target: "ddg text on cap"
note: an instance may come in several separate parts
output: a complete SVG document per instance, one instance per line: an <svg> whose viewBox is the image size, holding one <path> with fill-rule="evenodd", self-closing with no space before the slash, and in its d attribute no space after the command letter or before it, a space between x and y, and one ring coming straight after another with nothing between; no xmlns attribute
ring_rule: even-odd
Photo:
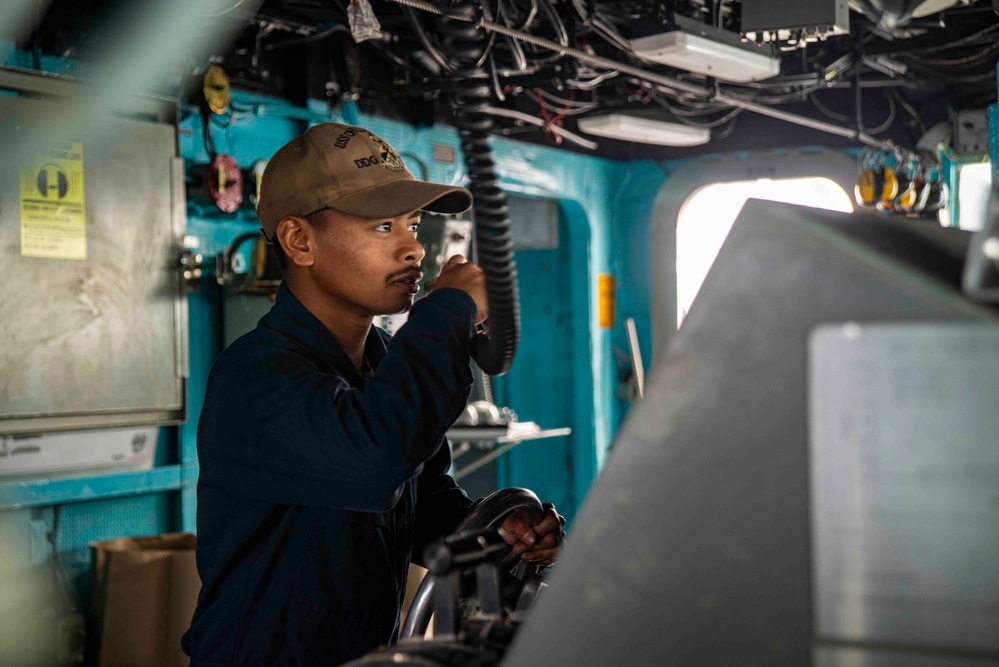
<svg viewBox="0 0 999 667"><path fill-rule="evenodd" d="M399 155L387 142L364 128L336 123L323 123L313 127L278 150L268 162L262 178L257 212L267 239L273 239L280 220L289 215L303 216L328 208L361 218L393 218L419 210L447 214L461 213L472 205L472 195L464 188L416 180L406 167Z"/></svg>

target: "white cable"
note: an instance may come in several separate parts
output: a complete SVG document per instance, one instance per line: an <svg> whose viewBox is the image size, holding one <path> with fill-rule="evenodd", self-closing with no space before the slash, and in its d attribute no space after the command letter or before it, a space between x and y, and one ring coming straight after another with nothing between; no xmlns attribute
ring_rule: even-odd
<svg viewBox="0 0 999 667"><path fill-rule="evenodd" d="M718 102L781 120L844 137L875 147L890 150L895 147L892 142L877 139L862 131L816 120L738 98L728 94L716 92L702 86L694 85L636 67L598 56L489 21L446 13L426 0L391 0L398 4L412 7L455 20L474 24L481 29L503 35L568 56L595 67L613 70L677 91L688 93L709 101ZM533 120L520 119L529 122L538 121L543 127L544 121L527 116Z"/></svg>
<svg viewBox="0 0 999 667"><path fill-rule="evenodd" d="M594 88L605 80L618 76L619 72L611 70L587 80L577 80L567 79L566 84L574 88L586 90Z"/></svg>
<svg viewBox="0 0 999 667"><path fill-rule="evenodd" d="M483 109L483 113L518 120L541 127L547 125L543 119L521 112L513 110L489 106ZM586 139L560 126L550 124L549 127L555 134L582 147L590 150L594 150L598 147L597 143Z"/></svg>

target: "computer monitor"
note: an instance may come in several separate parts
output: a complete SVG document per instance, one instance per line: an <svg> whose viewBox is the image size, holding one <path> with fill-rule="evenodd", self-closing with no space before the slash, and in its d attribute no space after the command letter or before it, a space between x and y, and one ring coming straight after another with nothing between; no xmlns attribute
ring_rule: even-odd
<svg viewBox="0 0 999 667"><path fill-rule="evenodd" d="M662 364L651 371L644 400L632 410L568 537L568 546L543 595L508 653L503 665L772 665L949 667L999 664L999 319L995 310L968 300L960 290L970 234L924 222L867 214L845 214L751 200L742 211Z"/></svg>

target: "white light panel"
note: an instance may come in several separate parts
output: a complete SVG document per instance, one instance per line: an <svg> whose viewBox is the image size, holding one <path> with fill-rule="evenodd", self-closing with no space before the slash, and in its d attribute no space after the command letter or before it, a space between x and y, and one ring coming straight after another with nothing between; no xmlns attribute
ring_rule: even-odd
<svg viewBox="0 0 999 667"><path fill-rule="evenodd" d="M692 72L728 81L739 82L756 81L772 77L780 72L780 60L772 56L751 51L682 31L675 31L640 38L629 42L635 53L642 58Z"/></svg>
<svg viewBox="0 0 999 667"><path fill-rule="evenodd" d="M711 136L709 129L630 116L623 114L609 114L602 116L591 116L580 119L577 125L580 131L588 134L627 141L668 146L692 146L701 145L708 142Z"/></svg>

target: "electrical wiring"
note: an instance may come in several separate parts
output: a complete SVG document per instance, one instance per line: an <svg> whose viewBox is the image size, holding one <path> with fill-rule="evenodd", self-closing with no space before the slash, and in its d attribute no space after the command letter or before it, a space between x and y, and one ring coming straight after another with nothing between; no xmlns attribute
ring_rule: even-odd
<svg viewBox="0 0 999 667"><path fill-rule="evenodd" d="M816 90L812 93L808 95L808 99L821 113L827 117L840 122L852 122L852 117L832 111L818 100L815 94Z"/></svg>
<svg viewBox="0 0 999 667"><path fill-rule="evenodd" d="M804 87L828 82L842 77L845 72L829 80L825 80L817 74L799 75L792 75L784 77L776 77L762 81L753 81L725 84L725 87L730 88L770 89L783 88L790 88L796 86L800 86Z"/></svg>
<svg viewBox="0 0 999 667"><path fill-rule="evenodd" d="M915 71L930 79L953 86L955 84L972 84L987 83L992 81L994 77L994 70L990 67L972 76L962 76L955 72L949 71L940 72L931 66L927 66L916 60L906 60L907 64Z"/></svg>
<svg viewBox="0 0 999 667"><path fill-rule="evenodd" d="M594 15L588 22L597 32L602 37L612 45L636 60L643 60L636 55L628 42L617 31L612 25L604 21L601 15Z"/></svg>
<svg viewBox="0 0 999 667"><path fill-rule="evenodd" d="M560 126L561 119L563 117L561 113L553 119L549 117L546 107L539 92L538 95L538 101L541 107L541 114L544 122L543 129L546 138L550 138L554 144L559 145L562 141L562 137L552 130L552 126Z"/></svg>
<svg viewBox="0 0 999 667"><path fill-rule="evenodd" d="M538 0L531 0L530 9L527 16L518 28L522 30L526 30L530 26L537 14L539 8L539 4Z"/></svg>
<svg viewBox="0 0 999 667"><path fill-rule="evenodd" d="M724 113L731 110L731 106L721 105L717 105L713 108L708 108L697 110L686 109L676 106L671 105L670 110L679 117L695 119L720 113ZM658 99L662 100L663 96L659 94Z"/></svg>
<svg viewBox="0 0 999 667"><path fill-rule="evenodd" d="M488 61L490 68L491 76L496 80L499 76L496 65L496 55L495 51L497 34L493 33L478 62L476 67L483 67ZM528 66L526 57L514 40L504 37L503 43L510 51L510 56L513 60L513 67L520 71L526 70ZM511 25L516 9L515 5L509 4L507 0L496 0L496 7L495 16L497 21L501 21L507 25ZM488 20L493 15L488 3L483 1L480 6L483 17ZM494 89L499 92L500 99L504 99L499 82L495 80Z"/></svg>
<svg viewBox="0 0 999 667"><path fill-rule="evenodd" d="M588 90L595 88L605 81L620 75L615 71L607 71L596 76L591 79L584 81L576 79L566 79L565 81L566 85L577 89Z"/></svg>
<svg viewBox="0 0 999 667"><path fill-rule="evenodd" d="M286 39L264 45L264 50L271 51L282 48L304 44L323 39L337 32L350 32L348 27L336 22L330 22L333 24L326 27L321 27L315 33L302 37Z"/></svg>
<svg viewBox="0 0 999 667"><path fill-rule="evenodd" d="M569 44L568 31L551 2L551 0L539 0L540 13L544 15L555 33L557 43L562 47L567 48ZM536 57L532 59L534 66L542 66L553 62L562 58L565 54L557 52L549 56L541 58Z"/></svg>
<svg viewBox="0 0 999 667"><path fill-rule="evenodd" d="M751 96L733 92L732 89L726 88L724 91L727 97L753 103L771 105L779 105L794 102L800 102L805 100L808 95L824 87L824 84L816 84L813 86L809 87L782 95L755 95Z"/></svg>
<svg viewBox="0 0 999 667"><path fill-rule="evenodd" d="M658 73L649 71L599 56L543 38L473 16L446 14L451 19L474 24L480 29L509 36L532 45L551 50L564 56L570 56L591 66L618 71L681 93L687 93L717 103L725 104L767 116L851 139L862 143L879 147L888 147L893 145L854 128L844 127L774 108L769 105L743 99L723 91L713 91L703 86L695 86ZM443 10L424 0L391 0L396 3L440 15L446 15ZM800 97L802 93L796 93L795 97Z"/></svg>
<svg viewBox="0 0 999 667"><path fill-rule="evenodd" d="M579 107L591 105L591 102L579 101L580 100L562 98L540 88L536 88L535 90L546 99L552 102L565 105L571 107Z"/></svg>
<svg viewBox="0 0 999 667"><path fill-rule="evenodd" d="M614 70L657 83L666 87L704 97L709 96L710 92L707 88L678 81L673 78L598 56L587 53L573 47L565 46L544 38L511 29L505 26L483 20L470 21L466 17L446 15L456 20L476 23L480 28L511 37L529 44L570 56L592 66ZM408 6L441 16L446 13L436 6L424 0L391 0L397 4Z"/></svg>
<svg viewBox="0 0 999 667"><path fill-rule="evenodd" d="M540 127L546 125L544 120L519 111L491 106L488 106L483 109L483 113L495 116L517 120ZM598 143L586 139L558 125L550 127L552 131L564 139L584 148L591 150L597 149Z"/></svg>
<svg viewBox="0 0 999 667"><path fill-rule="evenodd" d="M256 115L245 110L238 111L230 104L230 111L223 116L213 114L208 114L213 125L222 129L227 129L240 122Z"/></svg>
<svg viewBox="0 0 999 667"><path fill-rule="evenodd" d="M476 69L484 66L486 62L490 59L497 37L496 33L491 33L489 36L488 42L483 50L482 54L479 59L475 64ZM488 6L486 3L482 3L481 7L484 17L488 20L490 15L487 14Z"/></svg>
<svg viewBox="0 0 999 667"><path fill-rule="evenodd" d="M450 60L432 41L425 29L419 16L415 10L411 7L403 5L402 10L409 20L413 28L420 43L435 63L445 72L453 72L457 70L457 65Z"/></svg>
<svg viewBox="0 0 999 667"><path fill-rule="evenodd" d="M987 56L999 50L999 40L997 42L969 56L951 59L921 59L921 62L939 66L949 66L962 65L974 62L985 61ZM987 64L991 67L992 63L990 60Z"/></svg>
<svg viewBox="0 0 999 667"><path fill-rule="evenodd" d="M534 91L537 96L537 101L541 109L542 118L546 121L544 132L553 138L556 144L561 144L561 137L551 131L552 126L560 126L563 119L568 116L584 114L597 108L598 104L592 101L588 102L576 101L574 97L574 91L570 91L570 98L566 99L556 96L540 88L535 88ZM561 108L554 107L547 101L553 101L563 105ZM548 112L556 114L554 118L549 118Z"/></svg>
<svg viewBox="0 0 999 667"><path fill-rule="evenodd" d="M734 115L726 128L718 132L712 132L712 140L722 140L730 136L736 128L739 115Z"/></svg>
<svg viewBox="0 0 999 667"><path fill-rule="evenodd" d="M672 95L668 89L660 88L646 84L647 92L647 101L652 100L654 95L658 95L659 99L668 98L677 106L672 109L675 114L691 118L695 118L725 112L731 109L730 105L704 101L686 99Z"/></svg>
<svg viewBox="0 0 999 667"><path fill-rule="evenodd" d="M211 114L203 114L201 120L204 147L210 163L214 160L217 154L211 131L212 120L211 122Z"/></svg>
<svg viewBox="0 0 999 667"><path fill-rule="evenodd" d="M523 49L518 41L508 36L504 37L511 49L511 52L514 57L516 71L521 72L526 72L530 67Z"/></svg>
<svg viewBox="0 0 999 667"><path fill-rule="evenodd" d="M346 52L350 61L353 72L353 77L348 90L352 91L355 90L362 80L362 69L357 47L350 42L346 42Z"/></svg>
<svg viewBox="0 0 999 667"><path fill-rule="evenodd" d="M549 112L557 114L561 117L579 115L587 113L596 109L599 105L594 102L587 103L585 106L577 107L572 107L567 105L560 108L547 103L543 99L527 96L527 98L539 103L540 107ZM536 92L541 92L540 89L536 89Z"/></svg>
<svg viewBox="0 0 999 667"><path fill-rule="evenodd" d="M558 14L550 0L540 0L540 5L544 13L546 13L557 35L557 42L563 46L568 46L569 42L567 29Z"/></svg>
<svg viewBox="0 0 999 667"><path fill-rule="evenodd" d="M522 30L527 30L534 20L537 15L539 4L539 0L530 0L530 5L526 17L517 24L511 23L517 18L503 9L508 4L503 0L499 0L498 3L497 17L503 20L506 25ZM511 6L516 10L516 6L511 3Z"/></svg>
<svg viewBox="0 0 999 667"><path fill-rule="evenodd" d="M490 55L488 61L489 67L488 69L490 81L496 98L501 102L506 100L506 96L500 83L495 64L492 55Z"/></svg>
<svg viewBox="0 0 999 667"><path fill-rule="evenodd" d="M644 87L655 91L668 97L675 103L685 108L681 112L694 116L716 113L728 110L730 105L722 104L701 98L697 98L681 95L677 95L669 89L648 84L644 82L640 82Z"/></svg>
<svg viewBox="0 0 999 667"><path fill-rule="evenodd" d="M626 24L631 21L640 19L644 16L640 12L632 11L628 11L629 3L612 2L595 3L594 14L602 15L610 19L615 19L623 24ZM635 7L634 3L630 6Z"/></svg>
<svg viewBox="0 0 999 667"><path fill-rule="evenodd" d="M957 76L953 75L940 78L948 84L978 84L985 83L990 85L995 79L995 71L990 68L973 76Z"/></svg>
<svg viewBox="0 0 999 667"><path fill-rule="evenodd" d="M887 88L888 118L920 116L901 95L887 87L943 83L966 101L992 81L998 25L975 24L981 17L958 8L940 18L947 21L949 36L924 23L908 33L880 31L868 25L852 36L801 48L801 59L785 56L785 74L762 81L737 82L717 81L646 60L635 54L628 43L636 22L656 21L669 30L673 14L735 32L740 5L728 0L682 0L674 6L643 0L620 2L613 0L550 0L478 0L478 14L462 18L490 34L479 61L498 100L510 99L523 93L548 117L531 124L552 134L562 118L591 112L603 106L659 104L680 120L717 128L716 136L731 132L736 118L743 109L883 147L884 142L873 138L889 120L879 120L875 128L859 132L850 114L832 110L818 91L828 88ZM434 83L446 80L455 69L434 23L419 15L423 12L448 15L447 3L392 0L401 10L392 14L375 5L384 25L405 26L390 30L392 41L367 43L348 56L352 87L378 85L381 69L366 66L369 54L381 53L390 69L410 71L411 92L426 96ZM863 54L883 54L908 67L908 73L894 78L878 76L860 57L850 56L844 66L824 65L843 52L842 46ZM305 20L292 39L264 41L267 51L322 37L324 22ZM305 14L314 18L329 0L281 0L281 8L301 6L300 13L274 17L291 25ZM807 101L815 108L804 116L782 110L781 105ZM211 119L216 126L226 127L241 120L240 114ZM581 99L569 101L550 90L574 91ZM564 69L551 66L562 57L577 61Z"/></svg>
<svg viewBox="0 0 999 667"><path fill-rule="evenodd" d="M877 135L887 130L893 123L896 117L897 110L895 100L890 95L887 97L889 104L889 113L887 119L875 128L865 128L867 133L871 135Z"/></svg>
<svg viewBox="0 0 999 667"><path fill-rule="evenodd" d="M482 67L492 55L492 51L496 41L497 37L495 34L491 34L480 58L475 65L477 67Z"/></svg>
<svg viewBox="0 0 999 667"><path fill-rule="evenodd" d="M373 43L382 55L383 55L389 59L398 66L411 73L421 76L425 76L424 72L419 70L389 49Z"/></svg>
<svg viewBox="0 0 999 667"><path fill-rule="evenodd" d="M971 43L980 38L998 30L999 30L999 24L995 24L977 32L952 42L940 45L935 45L927 47L913 49L911 53L934 53Z"/></svg>
<svg viewBox="0 0 999 667"><path fill-rule="evenodd" d="M417 78L426 80L430 78L440 76L442 68L434 63L429 64L425 61L414 55L412 49L408 55L419 63L419 67L398 54L390 47L388 41L376 40L370 40L361 45L364 48L372 48L399 67ZM392 23L389 18L382 22L384 28ZM408 23L405 15L400 17L402 23ZM345 12L345 8L337 1L337 5ZM392 32L395 32L399 25L395 25ZM432 56L426 56L432 60ZM349 29L344 32L349 33Z"/></svg>
<svg viewBox="0 0 999 667"><path fill-rule="evenodd" d="M703 122L692 120L690 116L681 112L668 102L662 98L662 96L656 93L651 93L651 99L675 116L678 121L684 124L696 127L711 128L718 127L730 121L740 114L743 110L738 108L734 109L729 109L727 113L720 118Z"/></svg>
<svg viewBox="0 0 999 667"><path fill-rule="evenodd" d="M926 127L921 115L917 111L904 97L900 92L895 89L889 89L889 94L893 95L899 104L910 116L916 124L919 130L920 136L926 133Z"/></svg>

